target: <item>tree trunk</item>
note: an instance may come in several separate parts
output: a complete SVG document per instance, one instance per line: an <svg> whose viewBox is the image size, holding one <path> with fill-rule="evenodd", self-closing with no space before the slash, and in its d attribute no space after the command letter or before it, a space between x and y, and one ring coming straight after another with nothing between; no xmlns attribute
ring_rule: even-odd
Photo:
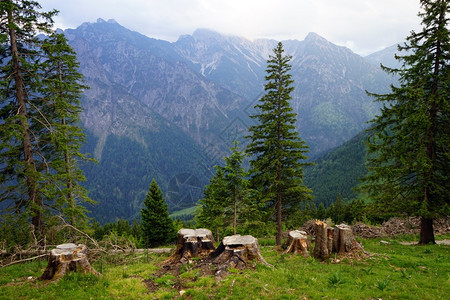
<svg viewBox="0 0 450 300"><path fill-rule="evenodd" d="M23 78L19 58L19 52L17 46L16 32L15 31L14 26L9 26L9 33L11 44L11 50L14 74L17 104L18 106L17 112L20 117L20 123L23 130L23 139L22 143L24 159L24 171L27 188L27 192L29 199L29 205L31 206L32 222L36 233L42 233L42 201L39 196L36 179L33 177L36 170L33 154L30 132L27 113ZM8 24L10 25L14 24L14 20L11 11L8 11Z"/></svg>
<svg viewBox="0 0 450 300"><path fill-rule="evenodd" d="M85 273L92 273L96 275L101 276L90 264L87 258L87 250L86 246L81 244L77 246L77 245L71 243L67 244L62 244L57 246L56 249L51 250L50 256L49 258L47 267L43 274L39 278L39 280L56 280L61 278L68 272L73 271Z"/></svg>
<svg viewBox="0 0 450 300"><path fill-rule="evenodd" d="M277 246L281 246L282 242L282 195L280 190L278 190L277 193L276 211L277 227L276 244Z"/></svg>
<svg viewBox="0 0 450 300"><path fill-rule="evenodd" d="M258 261L264 264L269 265L262 256L260 252L258 241L257 239L250 235L242 236L238 234L238 235L229 236L225 237L221 243L214 252L212 252L210 256L212 264L216 266L216 277L221 278L227 274L228 268L232 267L238 269L245 269L248 265L249 261Z"/></svg>
<svg viewBox="0 0 450 300"><path fill-rule="evenodd" d="M285 246L287 246L285 252L284 250L284 254L288 253L301 254L306 257L309 256L308 249L310 248L310 244L308 240L306 232L302 231L295 230L289 232L287 242L286 240Z"/></svg>
<svg viewBox="0 0 450 300"><path fill-rule="evenodd" d="M237 219L237 192L235 187L234 192L234 210L233 227L233 234L236 235Z"/></svg>
<svg viewBox="0 0 450 300"><path fill-rule="evenodd" d="M341 254L349 252L353 250L354 249L358 248L358 246L350 226L343 224L339 225L336 225L334 230L333 241L333 247L332 251Z"/></svg>
<svg viewBox="0 0 450 300"><path fill-rule="evenodd" d="M420 231L420 237L419 244L428 244L430 243L435 244L434 230L433 227L433 219L427 218L422 216L421 218Z"/></svg>
<svg viewBox="0 0 450 300"><path fill-rule="evenodd" d="M210 230L206 229L180 229L178 232L178 236L177 247L175 251L172 255L167 261L170 263L177 263L186 264L191 262L191 258L196 257L202 258L203 257L207 257L215 248L214 243L214 238Z"/></svg>
<svg viewBox="0 0 450 300"><path fill-rule="evenodd" d="M331 252L329 249L329 236L327 226L327 224L319 220L315 220L315 247L313 252L313 256L317 259L324 260L328 259L331 254Z"/></svg>

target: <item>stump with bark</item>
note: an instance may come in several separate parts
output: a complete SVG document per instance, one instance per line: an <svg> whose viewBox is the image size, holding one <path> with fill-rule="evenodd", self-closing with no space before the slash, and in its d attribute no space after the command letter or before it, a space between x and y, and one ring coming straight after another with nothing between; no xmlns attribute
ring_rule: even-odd
<svg viewBox="0 0 450 300"><path fill-rule="evenodd" d="M258 240L250 235L241 236L240 234L225 237L221 243L214 252L212 252L210 256L212 264L216 266L216 277L221 278L226 274L228 268L232 267L238 269L243 269L247 267L251 261L260 262L266 265L270 266L261 255Z"/></svg>
<svg viewBox="0 0 450 300"><path fill-rule="evenodd" d="M360 245L356 241L353 234L352 230L350 226L344 224L340 224L335 226L333 237L333 245L332 250L336 253L342 254L350 252L355 249L359 249Z"/></svg>
<svg viewBox="0 0 450 300"><path fill-rule="evenodd" d="M215 250L214 241L213 235L210 230L206 229L180 229L178 232L178 236L177 247L175 251L172 255L168 260L169 263L178 263L185 264L190 263L192 258L196 257L201 258L207 257L211 252Z"/></svg>
<svg viewBox="0 0 450 300"><path fill-rule="evenodd" d="M74 271L84 273L91 273L100 276L101 274L96 271L90 264L88 260L87 253L87 247L82 244L77 245L71 243L58 245L55 249L51 250L49 258L47 267L43 274L38 278L41 280L56 280L62 278L67 272Z"/></svg>
<svg viewBox="0 0 450 300"><path fill-rule="evenodd" d="M310 243L308 239L307 234L305 231L293 230L288 233L288 238L283 246L287 249L284 252L284 254L288 253L301 254L305 257L309 255L308 249L311 247Z"/></svg>
<svg viewBox="0 0 450 300"><path fill-rule="evenodd" d="M325 260L329 258L332 253L337 253L340 255L344 255L355 251L360 251L366 254L361 244L359 244L355 239L351 227L345 224L337 225L333 228L327 227L327 224L321 221L317 220L315 222L315 242L316 242L313 256L318 259Z"/></svg>
<svg viewBox="0 0 450 300"><path fill-rule="evenodd" d="M314 225L315 237L315 245L313 255L316 259L325 260L329 258L331 254L332 238L331 230L327 226L327 224L319 220L316 220ZM331 240L329 239L331 235Z"/></svg>

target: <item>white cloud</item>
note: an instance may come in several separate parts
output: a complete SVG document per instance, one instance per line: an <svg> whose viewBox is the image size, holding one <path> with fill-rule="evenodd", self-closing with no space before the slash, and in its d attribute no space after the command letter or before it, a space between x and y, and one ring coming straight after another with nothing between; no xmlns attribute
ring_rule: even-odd
<svg viewBox="0 0 450 300"><path fill-rule="evenodd" d="M181 34L189 34L198 28L208 28L223 33L244 36L251 38L295 39L302 40L308 32L315 32L337 44L347 46L358 53L365 54L402 41L408 34L410 30L419 28L419 19L416 15L419 10L419 0L249 0L126 0L71 0L67 1L55 0L38 0L45 10L55 8L61 11L59 16L55 18L56 26L64 28L74 28L87 21L94 22L97 18L114 19L125 27L152 37L175 41Z"/></svg>

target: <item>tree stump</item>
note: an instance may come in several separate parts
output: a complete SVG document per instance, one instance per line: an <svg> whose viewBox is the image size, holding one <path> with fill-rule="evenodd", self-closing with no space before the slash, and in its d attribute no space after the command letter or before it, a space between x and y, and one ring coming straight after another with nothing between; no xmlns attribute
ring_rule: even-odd
<svg viewBox="0 0 450 300"><path fill-rule="evenodd" d="M248 265L249 261L257 261L269 266L270 266L261 255L258 240L250 235L241 236L240 234L225 237L221 243L214 252L212 252L210 256L212 264L216 266L216 277L220 278L224 276L229 268L232 267L238 269L245 269Z"/></svg>
<svg viewBox="0 0 450 300"><path fill-rule="evenodd" d="M308 240L307 235L305 231L294 230L289 232L287 241L285 243L286 251L285 249L284 254L288 253L292 253L296 254L298 253L307 256L309 255L308 250L311 246L309 241Z"/></svg>
<svg viewBox="0 0 450 300"><path fill-rule="evenodd" d="M352 230L350 226L343 224L339 224L341 225L336 225L335 228L333 238L333 252L335 252L341 254L350 252L355 249L359 249L360 247L358 243L356 241L353 234Z"/></svg>
<svg viewBox="0 0 450 300"><path fill-rule="evenodd" d="M174 253L167 261L184 264L191 262L191 258L196 257L202 258L208 256L211 252L215 250L214 241L213 235L210 230L206 229L180 229L178 232L178 236L177 247Z"/></svg>
<svg viewBox="0 0 450 300"><path fill-rule="evenodd" d="M325 260L329 258L331 254L333 237L332 230L327 229L327 224L319 220L316 220L314 225L315 237L315 246L313 252L313 256L317 259Z"/></svg>
<svg viewBox="0 0 450 300"><path fill-rule="evenodd" d="M58 245L55 249L51 250L49 258L47 267L43 274L39 278L39 280L56 280L62 278L67 272L72 271L80 272L85 273L92 273L96 275L101 276L90 264L87 258L87 247L82 244L76 245L72 243Z"/></svg>

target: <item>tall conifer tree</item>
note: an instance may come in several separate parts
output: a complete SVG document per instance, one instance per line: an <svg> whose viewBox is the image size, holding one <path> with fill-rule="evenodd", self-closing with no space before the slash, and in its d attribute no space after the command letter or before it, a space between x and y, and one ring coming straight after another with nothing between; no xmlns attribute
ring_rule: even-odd
<svg viewBox="0 0 450 300"><path fill-rule="evenodd" d="M39 139L33 133L34 128L42 119L38 112L39 108L35 105L39 83L39 78L36 73L39 67L39 41L36 37L37 33L51 33L52 18L57 12L39 13L40 5L34 1L21 1L5 0L0 2L0 38L1 46L0 53L1 71L0 138L1 143L0 158L1 183L2 187L1 200L7 199L15 201L14 206L15 210L25 207L29 210L36 232L42 233L42 221L43 201L40 184L43 175L39 172L39 166L44 160L39 152Z"/></svg>
<svg viewBox="0 0 450 300"><path fill-rule="evenodd" d="M383 95L374 95L377 100L384 103L381 114L375 118L369 131L372 135L369 139L369 156L368 163L369 175L365 177L364 188L376 202L381 210L391 212L420 216L421 220L420 244L434 243L433 220L440 216L449 214L449 165L450 125L449 121L450 75L449 63L450 59L449 6L448 0L421 0L422 11L418 14L422 19L423 29L419 32L411 32L405 44L397 46L399 51L405 51L405 55L395 57L403 64L400 69L383 68L390 73L400 76L399 87L391 86L391 93Z"/></svg>
<svg viewBox="0 0 450 300"><path fill-rule="evenodd" d="M165 244L166 243L174 241L176 234L172 219L169 217L168 208L161 190L154 179L153 179L149 187L149 190L144 201L144 208L141 209L141 222L143 243L145 247L153 247Z"/></svg>
<svg viewBox="0 0 450 300"><path fill-rule="evenodd" d="M0 66L0 165L0 201L7 201L14 213L19 214L27 212L31 215L31 221L36 233L44 234L44 212L63 214L73 223L77 220L85 220L85 209L80 205L80 201L90 201L85 191L79 184L84 178L78 166L78 160L86 158L80 152L81 145L84 141L84 135L78 126L79 116L81 111L80 98L85 87L81 84L83 76L77 71L78 65L75 54L62 34L55 34L51 28L53 24L52 18L58 11L40 12L40 6L36 1L16 0L0 1ZM37 37L42 33L47 34L47 38Z"/></svg>
<svg viewBox="0 0 450 300"><path fill-rule="evenodd" d="M83 75L77 71L79 66L74 50L68 45L67 40L63 34L54 33L43 41L42 47L45 60L42 64L41 70L43 78L40 87L42 106L42 112L46 117L47 124L42 125L41 141L45 141L47 145L45 154L51 171L46 173L46 180L50 183L46 191L48 195L47 198L52 199L54 208L68 218L71 224L83 222L86 218L86 209L81 203L94 203L87 195L87 191L79 183L86 180L79 167L79 161L89 159L79 151L85 140L85 134L79 126L80 116L82 110L80 99L84 90L89 87L82 85Z"/></svg>
<svg viewBox="0 0 450 300"><path fill-rule="evenodd" d="M216 172L210 183L205 189L204 194L204 198L199 201L199 211L197 215L197 220L200 226L208 227L213 226L216 230L216 237L218 238L219 227L227 227L231 222L233 229L233 234L236 234L237 229L238 215L245 205L245 201L247 192L247 173L243 167L243 162L245 155L243 151L241 151L237 141L234 141L230 156L224 157L225 162L225 166L215 166Z"/></svg>
<svg viewBox="0 0 450 300"><path fill-rule="evenodd" d="M199 200L196 216L195 217L197 225L202 227L211 228L215 231L216 239L220 241L220 229L222 229L228 225L227 218L228 218L227 213L228 209L225 200L228 196L228 192L226 188L224 169L219 166L215 166L216 171L215 175L211 179L209 185L206 186L203 192L203 198Z"/></svg>
<svg viewBox="0 0 450 300"><path fill-rule="evenodd" d="M291 56L285 55L281 41L274 50L268 61L265 89L266 93L255 107L261 113L251 116L260 123L249 128L251 141L247 148L247 152L251 155L250 168L252 186L261 191L269 205L275 209L277 228L277 234L276 241L277 245L281 245L282 224L283 215L291 209L297 208L300 202L310 198L311 191L303 184L303 167L308 164L303 161L308 158L304 155L309 149L299 136L295 126L296 116L289 103L293 89L293 81L289 72L291 68L289 64Z"/></svg>

